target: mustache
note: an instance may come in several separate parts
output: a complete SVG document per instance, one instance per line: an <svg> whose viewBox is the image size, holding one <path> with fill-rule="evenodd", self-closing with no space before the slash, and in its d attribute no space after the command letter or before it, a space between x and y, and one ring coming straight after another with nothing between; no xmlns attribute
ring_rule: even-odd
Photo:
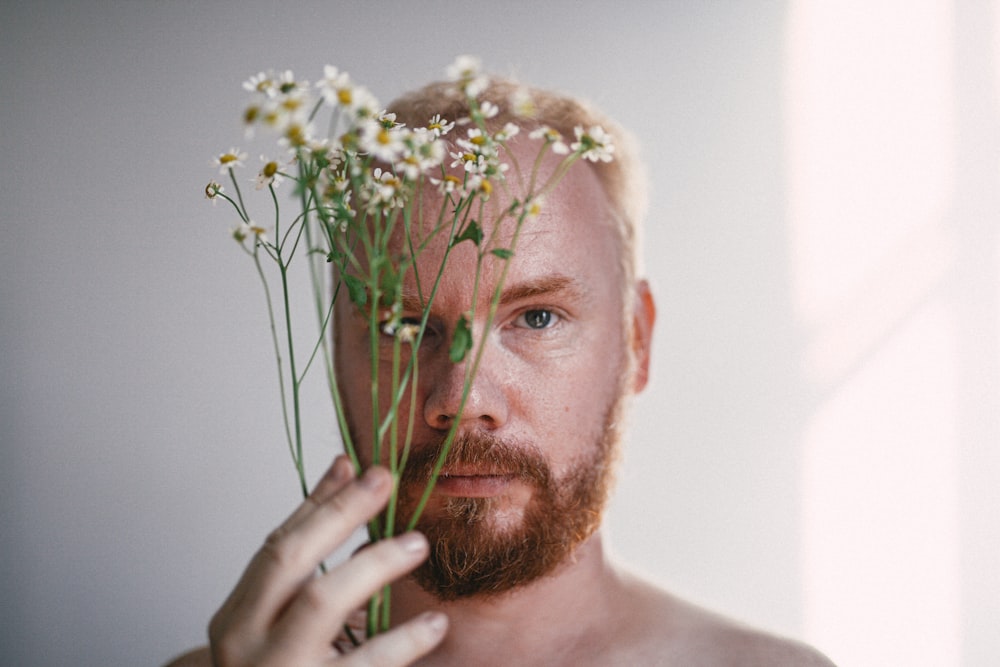
<svg viewBox="0 0 1000 667"><path fill-rule="evenodd" d="M443 476L449 469L473 467L478 475L509 475L543 487L547 486L552 480L551 470L536 446L511 441L486 432L458 434L453 441L441 470ZM444 439L439 442L412 448L405 466L401 474L401 484L426 484L444 448Z"/></svg>

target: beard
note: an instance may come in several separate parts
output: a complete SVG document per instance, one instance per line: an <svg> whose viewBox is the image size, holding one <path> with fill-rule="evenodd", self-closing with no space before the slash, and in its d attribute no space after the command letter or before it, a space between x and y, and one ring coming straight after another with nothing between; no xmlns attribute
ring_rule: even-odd
<svg viewBox="0 0 1000 667"><path fill-rule="evenodd" d="M415 527L427 536L431 546L429 558L411 575L422 588L444 602L477 596L483 598L497 596L532 582L554 571L599 527L613 478L613 471L619 448L619 422L625 398L620 394L606 414L602 430L585 454L572 461L564 474L557 478L536 446L505 440L487 432L467 433L455 438L444 466L472 465L482 474L508 475L523 483L531 491L526 506L513 511L505 507L505 497L470 498L433 496ZM441 451L441 444L413 450L400 479L396 531L403 532L418 503Z"/></svg>

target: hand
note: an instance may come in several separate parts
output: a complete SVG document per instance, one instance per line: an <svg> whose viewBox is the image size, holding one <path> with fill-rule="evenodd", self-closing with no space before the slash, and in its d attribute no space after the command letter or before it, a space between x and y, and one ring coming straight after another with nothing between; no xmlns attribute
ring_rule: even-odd
<svg viewBox="0 0 1000 667"><path fill-rule="evenodd" d="M346 618L386 584L414 569L429 553L425 537L415 532L378 542L321 576L315 576L320 562L346 540L356 528L377 514L388 501L392 479L386 469L374 466L356 480L348 458L338 457L310 495L278 529L274 531L251 561L235 589L209 623L212 663L220 667L233 667L269 665L373 665L386 666L407 665L429 652L442 640L447 628L447 617L439 613L426 613L368 641L348 655L340 655L331 647Z"/></svg>

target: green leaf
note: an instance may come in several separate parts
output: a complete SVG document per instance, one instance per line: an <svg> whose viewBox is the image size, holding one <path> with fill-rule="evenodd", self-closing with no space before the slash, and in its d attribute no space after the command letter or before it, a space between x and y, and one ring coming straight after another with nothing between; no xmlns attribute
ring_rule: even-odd
<svg viewBox="0 0 1000 667"><path fill-rule="evenodd" d="M471 220L460 235L456 236L451 245L454 246L463 241L470 240L478 247L482 241L483 233L479 225L475 220Z"/></svg>
<svg viewBox="0 0 1000 667"><path fill-rule="evenodd" d="M490 251L493 255L506 260L514 256L514 252L509 249L497 248Z"/></svg>
<svg viewBox="0 0 1000 667"><path fill-rule="evenodd" d="M343 274L343 280L347 287L351 301L360 308L367 303L367 291L364 281L354 276L347 274Z"/></svg>
<svg viewBox="0 0 1000 667"><path fill-rule="evenodd" d="M449 357L453 363L458 363L462 361L472 346L472 333L466 316L463 313L460 317L456 326L449 353Z"/></svg>

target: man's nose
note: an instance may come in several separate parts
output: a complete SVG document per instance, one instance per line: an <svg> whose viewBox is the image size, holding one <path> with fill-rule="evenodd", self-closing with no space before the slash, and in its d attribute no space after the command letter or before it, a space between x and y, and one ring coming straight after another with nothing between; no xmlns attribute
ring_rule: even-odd
<svg viewBox="0 0 1000 667"><path fill-rule="evenodd" d="M457 418L469 427L493 430L500 428L507 420L509 407L503 385L502 360L491 354L488 341L487 346L463 406L462 397L467 367L474 363L475 348L469 352L465 361L455 364L447 358L441 359L435 373L431 377L424 408L424 416L427 424L433 428L443 430L450 428L453 420Z"/></svg>

